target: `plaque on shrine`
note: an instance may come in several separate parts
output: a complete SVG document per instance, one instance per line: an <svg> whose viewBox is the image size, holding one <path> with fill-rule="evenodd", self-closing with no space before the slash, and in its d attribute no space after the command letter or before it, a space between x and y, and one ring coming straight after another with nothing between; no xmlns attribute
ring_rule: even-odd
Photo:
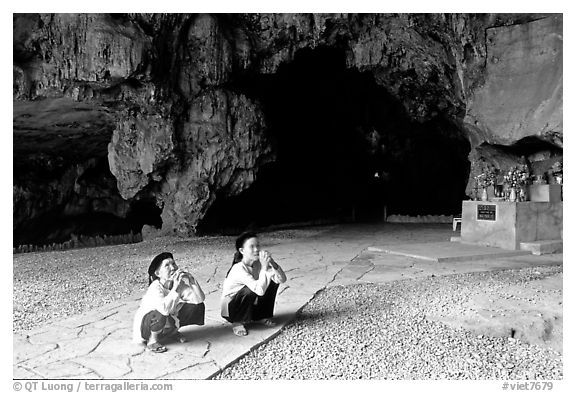
<svg viewBox="0 0 576 393"><path fill-rule="evenodd" d="M479 204L477 207L477 220L496 221L496 205L485 205Z"/></svg>

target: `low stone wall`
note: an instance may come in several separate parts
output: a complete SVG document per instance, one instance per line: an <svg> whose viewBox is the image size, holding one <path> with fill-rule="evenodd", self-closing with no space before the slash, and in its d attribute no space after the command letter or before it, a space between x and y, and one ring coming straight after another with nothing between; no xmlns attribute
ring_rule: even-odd
<svg viewBox="0 0 576 393"><path fill-rule="evenodd" d="M453 216L439 215L412 216L400 215L391 215L387 217L386 222L395 223L452 223L453 219Z"/></svg>
<svg viewBox="0 0 576 393"><path fill-rule="evenodd" d="M54 243L47 245L22 245L13 248L13 254L21 253L34 252L57 251L80 248L133 243L142 242L142 233L130 233L119 235L109 236L105 235L92 237L86 236L77 236L73 235L71 240L59 244Z"/></svg>

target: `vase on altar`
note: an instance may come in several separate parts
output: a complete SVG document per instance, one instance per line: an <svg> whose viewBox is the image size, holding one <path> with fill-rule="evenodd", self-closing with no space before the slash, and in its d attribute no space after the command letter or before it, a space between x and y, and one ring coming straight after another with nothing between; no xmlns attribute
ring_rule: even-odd
<svg viewBox="0 0 576 393"><path fill-rule="evenodd" d="M481 195L481 200L483 201L487 201L488 199L488 195L487 190L488 189L484 188L483 187Z"/></svg>
<svg viewBox="0 0 576 393"><path fill-rule="evenodd" d="M517 198L516 189L513 187L510 192L510 195L509 200L512 202L516 202Z"/></svg>
<svg viewBox="0 0 576 393"><path fill-rule="evenodd" d="M499 184L494 186L494 195L496 198L500 198L503 197L504 192L503 191L503 185Z"/></svg>
<svg viewBox="0 0 576 393"><path fill-rule="evenodd" d="M537 175L536 174L535 179L532 184L536 185L545 184L547 183L545 181L543 175Z"/></svg>
<svg viewBox="0 0 576 393"><path fill-rule="evenodd" d="M519 191L518 198L519 201L521 202L525 202L527 199L527 193L525 187L521 187Z"/></svg>

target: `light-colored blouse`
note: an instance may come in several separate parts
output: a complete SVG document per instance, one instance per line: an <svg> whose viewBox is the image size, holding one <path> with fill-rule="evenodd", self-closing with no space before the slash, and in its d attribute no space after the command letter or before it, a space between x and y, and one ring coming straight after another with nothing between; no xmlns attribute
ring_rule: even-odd
<svg viewBox="0 0 576 393"><path fill-rule="evenodd" d="M239 262L233 265L224 282L221 303L221 310L222 316L229 317L228 305L234 296L245 286L255 293L259 296L263 296L267 289L271 281L280 284L286 281L285 275L279 265L277 270L270 265L266 271L262 271L262 267L260 261L255 261L251 267L242 262Z"/></svg>
<svg viewBox="0 0 576 393"><path fill-rule="evenodd" d="M154 280L148 288L142 299L139 307L135 315L133 325L133 342L138 343L146 341L141 335L141 326L142 320L147 313L155 310L166 316L172 316L176 323L176 327L179 327L179 321L177 316L184 303L198 304L202 302L196 296L193 290L187 286L180 295L174 289L170 290L164 287L158 280Z"/></svg>

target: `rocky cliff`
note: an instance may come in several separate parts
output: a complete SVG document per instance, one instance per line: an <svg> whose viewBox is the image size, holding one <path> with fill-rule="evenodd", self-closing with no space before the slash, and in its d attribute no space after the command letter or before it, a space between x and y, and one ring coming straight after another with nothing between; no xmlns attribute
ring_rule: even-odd
<svg viewBox="0 0 576 393"><path fill-rule="evenodd" d="M322 200L338 190L337 181L342 179L363 193L372 193L367 185L375 172L387 181L379 189L401 212L403 200L422 197L422 187L433 203L421 209L453 211L469 189L470 165L488 159L499 165L493 154L483 154L487 145L512 146L519 160L543 151L558 157L562 147L562 15L374 14L240 14L228 15L148 14L14 14L14 232L26 233L24 224L52 217L84 219L98 213L106 214L106 223L93 231L138 230L145 224L160 226L163 233L194 234L212 208L256 189L268 190L282 177L293 191L300 183L290 169L298 165L311 170L328 162L327 168L339 168L339 162L349 162L335 179L308 176L305 183L318 184L305 195ZM363 203L351 190L339 203ZM313 113L327 112L323 122ZM74 223L66 233L82 230ZM307 72L316 76L303 84ZM287 110L299 102L307 106ZM324 67L314 75L315 64ZM307 154L306 144L315 148Z"/></svg>

